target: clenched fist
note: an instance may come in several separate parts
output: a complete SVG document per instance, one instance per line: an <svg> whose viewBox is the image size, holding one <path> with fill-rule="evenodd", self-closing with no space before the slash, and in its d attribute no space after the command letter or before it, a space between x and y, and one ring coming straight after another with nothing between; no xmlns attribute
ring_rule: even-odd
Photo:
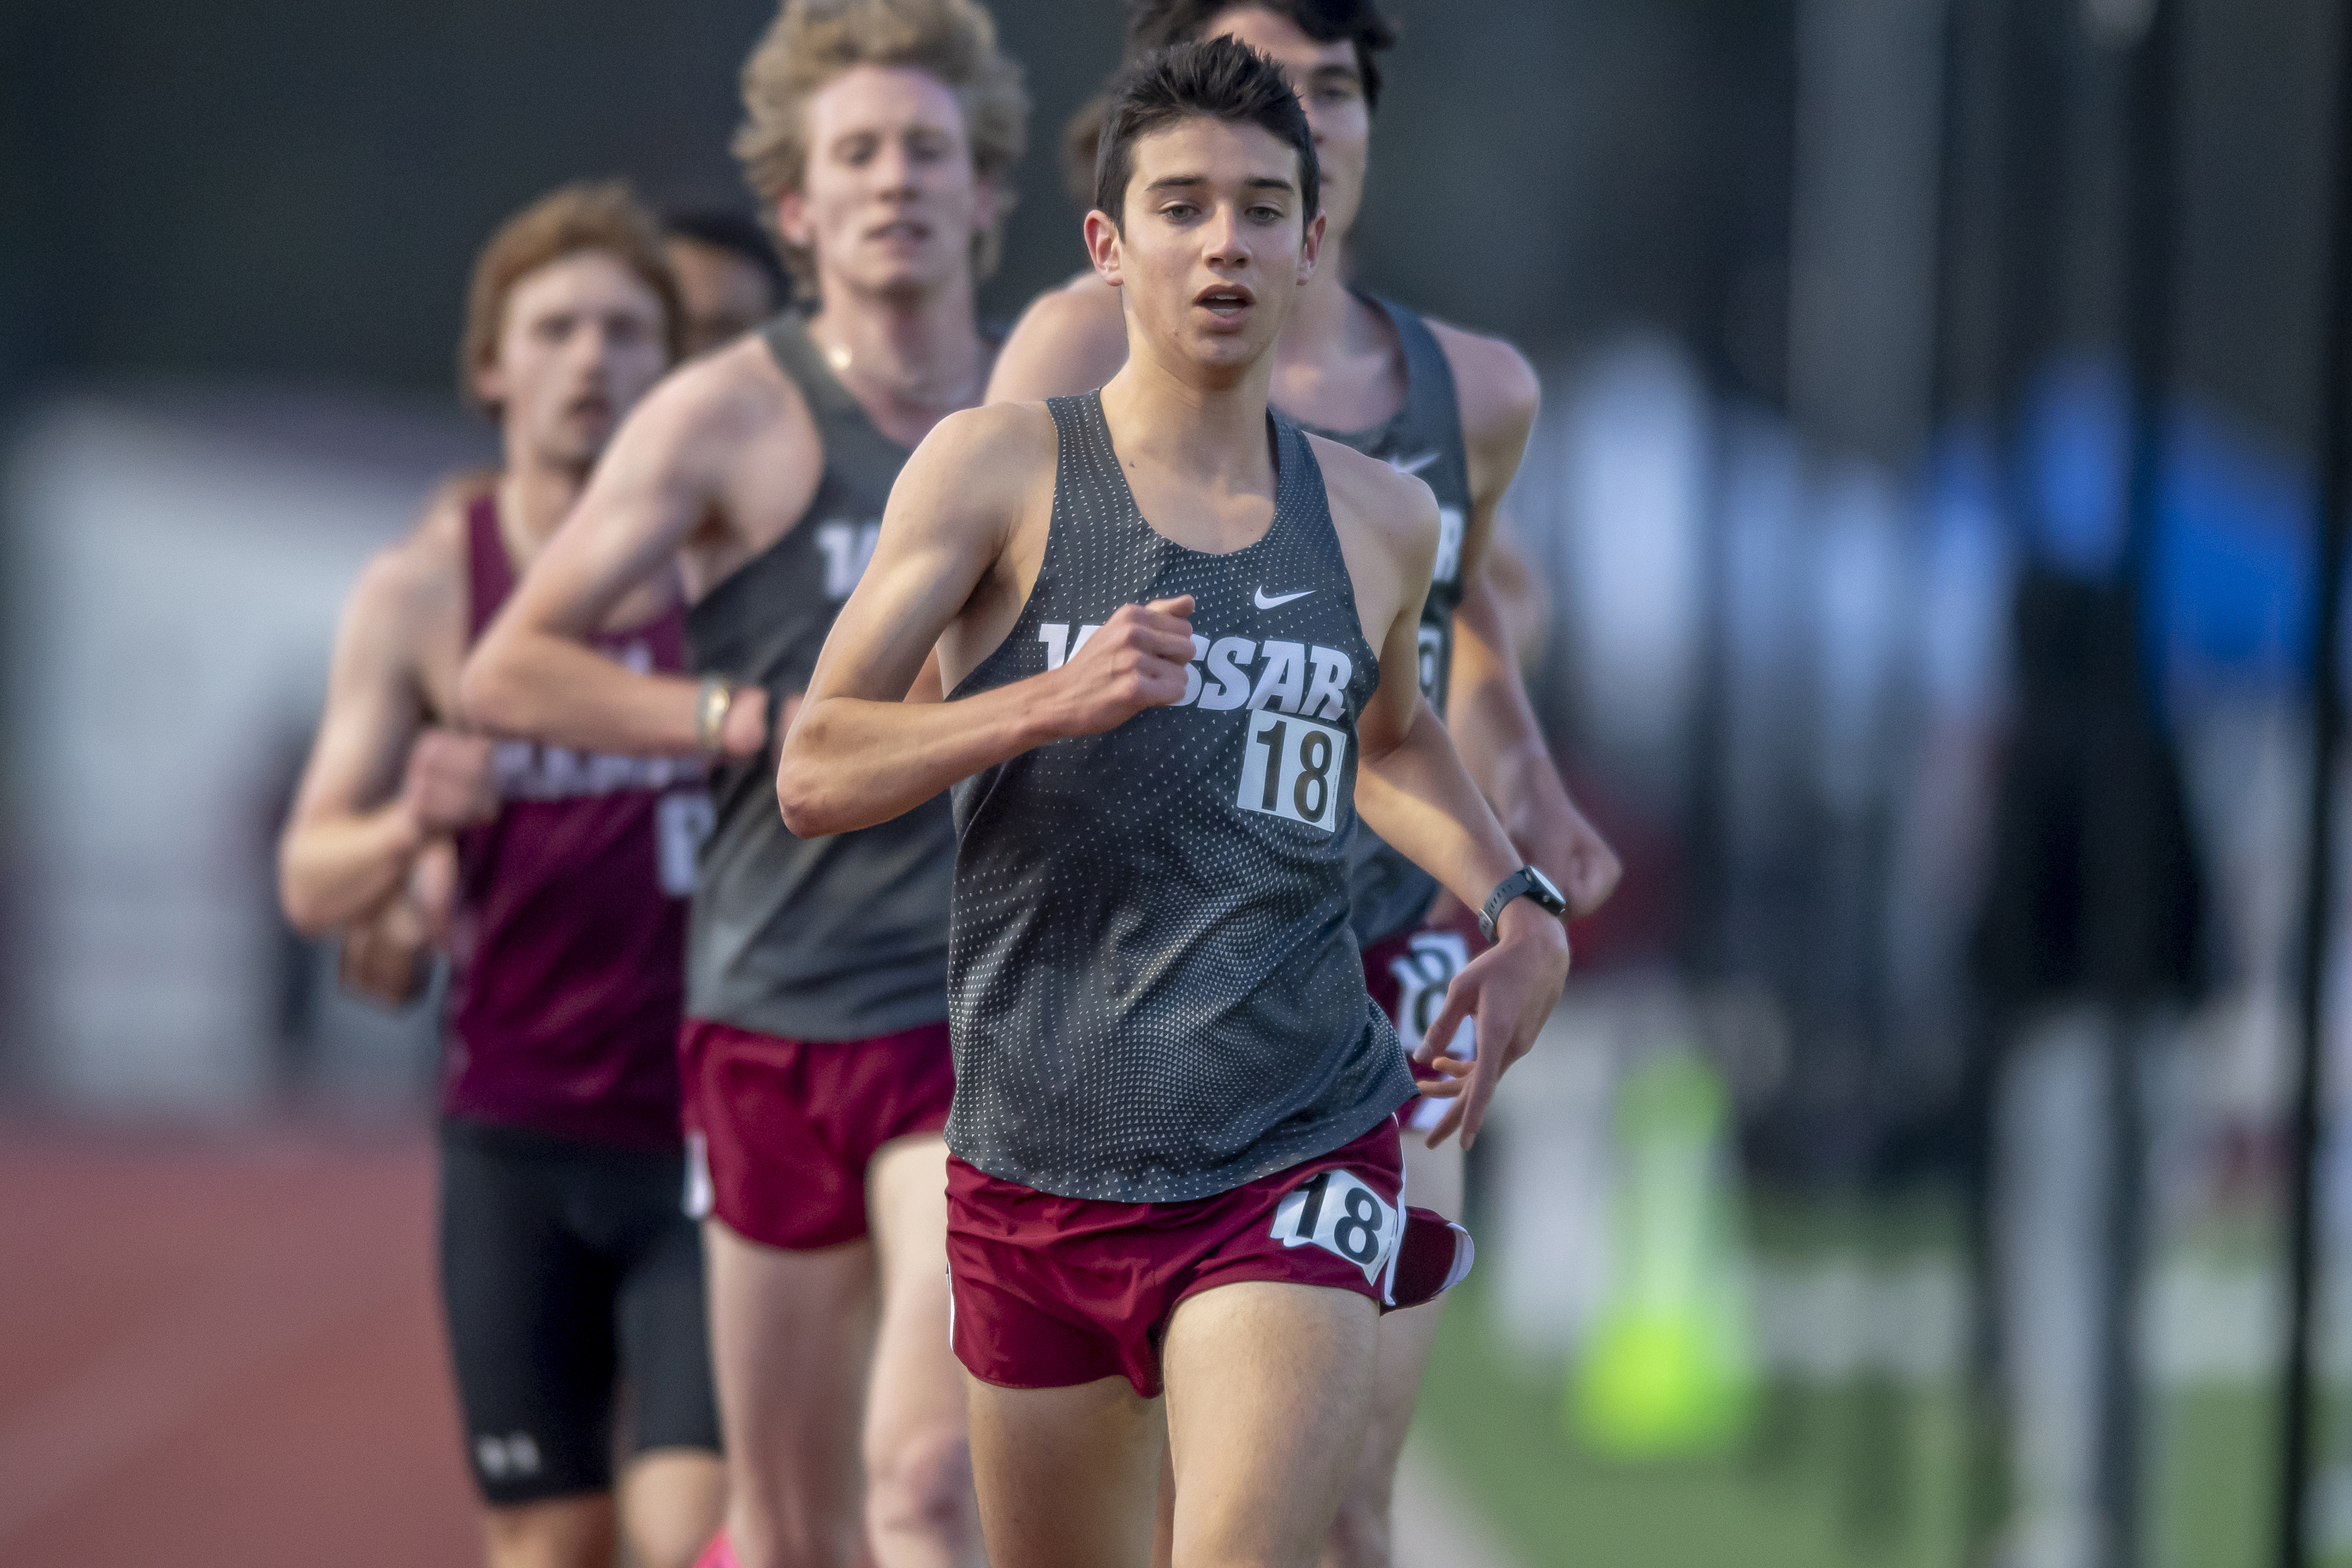
<svg viewBox="0 0 2352 1568"><path fill-rule="evenodd" d="M1195 655L1190 618L1195 602L1190 595L1139 605L1122 605L1059 667L1045 677L1055 689L1055 730L1067 738L1106 732L1147 708L1174 705L1184 698L1187 667Z"/></svg>
<svg viewBox="0 0 2352 1568"><path fill-rule="evenodd" d="M419 733L410 751L401 795L404 807L425 831L434 834L446 833L489 820L498 814L499 799L492 766L492 742L488 739L441 728L429 728Z"/></svg>

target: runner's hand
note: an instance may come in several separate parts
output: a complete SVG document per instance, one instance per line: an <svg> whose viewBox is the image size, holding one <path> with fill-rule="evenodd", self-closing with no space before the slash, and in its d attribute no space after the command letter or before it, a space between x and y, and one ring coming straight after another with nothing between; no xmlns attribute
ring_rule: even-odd
<svg viewBox="0 0 2352 1568"><path fill-rule="evenodd" d="M488 820L497 815L500 801L491 763L492 747L489 739L437 727L423 730L410 750L402 793L403 804L420 826L429 834L446 833Z"/></svg>
<svg viewBox="0 0 2352 1568"><path fill-rule="evenodd" d="M763 687L748 684L737 688L720 724L719 737L722 755L731 759L762 757L772 760L781 739L789 731L803 702L803 693L789 694L781 704L772 731L768 721L768 694Z"/></svg>
<svg viewBox="0 0 2352 1568"><path fill-rule="evenodd" d="M1186 668L1195 654L1190 618L1195 603L1190 595L1139 605L1122 605L1056 670L1048 672L1060 710L1055 730L1066 738L1106 732L1146 708L1173 705L1182 699L1186 686Z"/></svg>
<svg viewBox="0 0 2352 1568"><path fill-rule="evenodd" d="M1528 1052L1558 1001L1569 972L1570 955L1564 924L1524 898L1506 906L1498 921L1498 942L1465 967L1449 984L1444 1003L1426 1030L1415 1059L1444 1075L1421 1086L1425 1096L1454 1100L1425 1142L1433 1149L1458 1130L1465 1150L1475 1142L1497 1083L1511 1064ZM1437 1042L1451 1041L1465 1017L1475 1017L1478 1049L1473 1061L1444 1056Z"/></svg>
<svg viewBox="0 0 2352 1568"><path fill-rule="evenodd" d="M1542 833L1528 835L1528 842L1517 844L1529 861L1551 876L1567 899L1570 919L1580 919L1597 910L1614 891L1623 872L1620 859L1602 836L1572 803L1561 801L1561 809Z"/></svg>

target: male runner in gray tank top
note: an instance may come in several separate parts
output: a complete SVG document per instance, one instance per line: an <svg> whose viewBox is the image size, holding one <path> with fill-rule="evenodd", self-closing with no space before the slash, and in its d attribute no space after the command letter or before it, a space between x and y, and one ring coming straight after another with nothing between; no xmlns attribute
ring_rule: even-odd
<svg viewBox="0 0 2352 1568"><path fill-rule="evenodd" d="M467 710L487 726L604 750L657 752L698 745L714 756L715 831L704 848L693 911L682 1061L690 1143L702 1153L716 1366L731 1482L728 1529L711 1563L924 1565L960 1561L974 1536L962 1398L947 1345L942 1140L951 1079L946 1026L946 916L953 832L943 798L864 832L795 838L777 816L771 760L834 615L859 577L898 465L940 416L979 401L989 362L974 317L973 281L992 258L1026 117L1017 68L997 50L990 16L970 0L791 0L746 67L740 155L816 307L679 369L621 428L582 501L485 637L464 678ZM683 586L696 681L635 675L586 651L582 634L623 594L675 574Z"/></svg>
<svg viewBox="0 0 2352 1568"><path fill-rule="evenodd" d="M1277 60L1302 102L1315 134L1328 240L1315 279L1304 289L1277 341L1272 401L1305 426L1423 479L1437 498L1443 527L1422 629L1423 689L1523 856L1555 878L1578 916L1592 912L1615 887L1619 862L1568 797L1527 698L1496 573L1505 549L1496 521L1536 415L1538 386L1530 366L1509 343L1435 321L1350 288L1347 247L1360 207L1381 80L1375 56L1395 42L1395 29L1370 0L1141 0L1129 8L1128 58L1189 38L1232 36ZM1468 912L1373 835L1360 835L1352 917L1370 984L1411 1050L1478 939ZM1009 339L991 379L990 401L1018 401L1086 391L1109 380L1129 352L1118 292L1091 271L1034 301ZM1332 1568L1387 1568L1392 1480L1443 1304L1383 1319L1376 1422L1331 1539ZM1418 1202L1459 1217L1464 1168L1458 1146L1406 1140L1407 1172ZM1426 1100L1410 1120L1425 1138L1443 1109Z"/></svg>
<svg viewBox="0 0 2352 1568"><path fill-rule="evenodd" d="M1181 46L1132 66L1111 96L1087 235L1094 266L1123 298L1131 357L1098 395L992 406L941 422L900 477L869 572L836 622L780 763L779 797L795 831L838 831L889 817L956 784L959 849L950 979L958 1072L950 1170L957 1352L971 1374L973 1451L992 1562L1001 1568L1143 1563L1150 1556L1161 1388L1174 1483L1173 1562L1308 1564L1318 1557L1372 1414L1377 1311L1441 1289L1465 1261L1447 1227L1407 1226L1395 1112L1412 1089L1391 1028L1367 994L1348 915L1355 816L1482 913L1500 941L1457 976L1430 1031L1435 1040L1475 1014L1485 1049L1444 1067L1437 1094L1456 1099L1435 1134L1474 1136L1501 1071L1528 1048L1568 972L1558 889L1520 861L1418 690L1419 620L1439 542L1438 505L1421 480L1269 416L1276 334L1318 268L1317 164L1305 117L1275 63L1228 39ZM934 647L955 702L943 709L893 702ZM1433 1227L1443 1253L1413 1256Z"/></svg>

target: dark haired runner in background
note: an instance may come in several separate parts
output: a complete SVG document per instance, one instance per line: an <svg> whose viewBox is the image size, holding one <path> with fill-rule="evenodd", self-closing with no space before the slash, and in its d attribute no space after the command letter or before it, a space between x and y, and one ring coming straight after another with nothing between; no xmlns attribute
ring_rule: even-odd
<svg viewBox="0 0 2352 1568"><path fill-rule="evenodd" d="M1419 622L1440 525L1424 483L1270 416L1274 339L1318 264L1317 169L1307 125L1278 67L1228 39L1179 47L1134 66L1111 96L1090 255L1124 300L1132 355L1100 395L990 407L942 421L900 477L867 574L835 624L780 763L779 796L795 832L831 832L889 817L955 783L959 844L950 975L957 1060L950 1224L957 1352L971 1373L973 1447L992 1561L1000 1568L1142 1563L1150 1556L1161 1389L1174 1477L1174 1563L1307 1564L1318 1558L1371 1415L1378 1310L1436 1294L1466 1267L1466 1237L1434 1215L1404 1208L1396 1112L1412 1088L1389 1020L1370 1003L1346 916L1356 811L1499 926L1500 942L1458 975L1433 1027L1439 1038L1475 1010L1488 1048L1444 1075L1463 1094L1436 1132L1475 1135L1496 1082L1554 1005L1569 964L1557 891L1518 859L1418 691ZM945 709L894 701L934 646L956 700Z"/></svg>
<svg viewBox="0 0 2352 1568"><path fill-rule="evenodd" d="M464 677L467 709L486 725L578 745L647 753L698 745L714 755L716 818L696 892L682 1048L688 1126L702 1154L715 1359L730 1466L730 1525L710 1563L797 1568L928 1568L961 1561L975 1541L961 1379L948 1352L943 1127L952 1082L947 1028L947 907L954 835L944 798L866 832L795 838L777 816L772 757L835 613L859 579L899 465L940 417L980 400L990 353L975 324L974 282L993 254L1027 102L986 11L967 0L790 0L747 65L738 153L817 305L679 369L625 425L580 504L488 633ZM636 674L587 653L583 636L617 599L673 578L683 583L697 681Z"/></svg>
<svg viewBox="0 0 2352 1568"><path fill-rule="evenodd" d="M1537 382L1524 359L1507 342L1463 331L1349 287L1347 245L1362 197L1381 79L1376 58L1397 36L1370 0L1139 0L1129 7L1129 58L1190 38L1232 36L1277 60L1301 101L1315 135L1328 235L1325 253L1281 331L1271 384L1274 405L1307 427L1422 479L1437 496L1443 529L1421 632L1423 689L1522 854L1558 880L1579 916L1598 908L1615 886L1619 863L1567 796L1528 700L1496 580L1497 516L1536 413ZM1403 858L1365 833L1357 852L1352 923L1363 948L1366 979L1411 1049L1479 939L1466 912ZM1083 392L1108 381L1128 357L1127 331L1116 290L1092 271L1034 301L1008 342L990 385L992 402ZM1443 1306L1384 1319L1375 1424L1330 1543L1335 1566L1381 1568L1388 1563L1392 1479ZM1417 1200L1458 1218L1464 1174L1459 1149L1407 1141L1407 1171ZM1073 144L1101 121L1099 100L1073 121ZM1412 1125L1426 1135L1443 1112L1433 1100L1416 1110Z"/></svg>
<svg viewBox="0 0 2352 1568"><path fill-rule="evenodd" d="M499 422L505 468L481 483L446 488L412 537L371 563L342 616L325 715L281 847L281 889L289 920L308 932L344 930L374 955L373 989L400 996L417 975L418 939L438 932L453 957L441 1136L440 1274L473 1474L489 1508L486 1533L492 1564L602 1568L614 1561L612 1457L618 1383L629 1387L620 1520L647 1568L683 1568L717 1524L721 1491L698 1233L684 1214L677 1060L686 899L708 805L699 758L597 756L464 734L456 712L464 652L570 508L618 420L671 362L678 327L677 298L652 221L616 186L559 190L500 228L477 263L461 369L465 390ZM683 629L666 584L616 601L593 634L599 655L649 671L680 667Z"/></svg>
<svg viewBox="0 0 2352 1568"><path fill-rule="evenodd" d="M736 210L719 208L670 211L664 217L667 251L677 280L684 310L684 356L693 359L735 342L773 317L791 296L790 282L767 235L751 216Z"/></svg>

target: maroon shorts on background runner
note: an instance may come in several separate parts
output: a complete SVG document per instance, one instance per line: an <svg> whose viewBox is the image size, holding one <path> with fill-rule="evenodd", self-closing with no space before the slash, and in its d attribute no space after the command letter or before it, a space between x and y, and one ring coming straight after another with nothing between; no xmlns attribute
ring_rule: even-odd
<svg viewBox="0 0 2352 1568"><path fill-rule="evenodd" d="M1241 1281L1265 1280L1349 1289L1386 1305L1390 1269L1406 1217L1400 1203L1403 1172L1396 1118L1385 1116L1371 1131L1337 1150L1220 1194L1181 1203L1132 1204L1062 1197L994 1177L951 1155L949 1163L948 1249L952 1282L951 1342L957 1356L975 1377L1011 1388L1064 1387L1124 1374L1142 1398L1160 1394L1161 1338L1176 1305L1200 1291Z"/></svg>
<svg viewBox="0 0 2352 1568"><path fill-rule="evenodd" d="M1361 951L1367 988L1373 1000L1394 1022L1414 1079L1423 1082L1439 1077L1436 1069L1412 1058L1422 1044L1425 1028L1436 1016L1453 976L1487 947L1466 911L1455 921L1420 924L1374 942ZM1451 1099L1431 1099L1416 1093L1400 1111L1408 1128L1424 1132L1434 1129L1453 1102ZM1465 1021L1449 1054L1475 1058L1475 1022Z"/></svg>
<svg viewBox="0 0 2352 1568"><path fill-rule="evenodd" d="M942 1131L954 1090L949 1030L945 1021L870 1039L826 1043L782 1038L709 1020L688 1018L678 1039L685 1119L690 1152L689 1211L713 1214L744 1238L781 1249L813 1250L862 1238L867 1234L866 1170L877 1152L895 1139Z"/></svg>

